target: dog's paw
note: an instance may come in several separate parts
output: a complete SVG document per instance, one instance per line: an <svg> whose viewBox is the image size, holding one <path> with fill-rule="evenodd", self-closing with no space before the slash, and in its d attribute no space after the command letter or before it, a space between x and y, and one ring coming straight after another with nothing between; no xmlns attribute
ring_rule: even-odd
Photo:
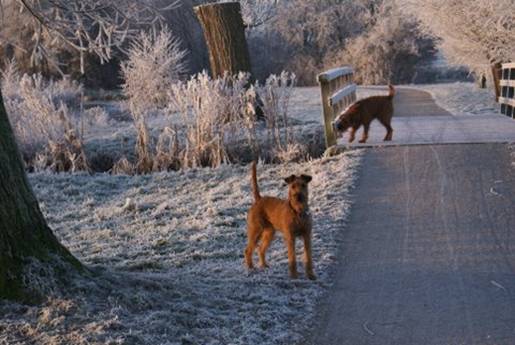
<svg viewBox="0 0 515 345"><path fill-rule="evenodd" d="M267 263L261 263L260 266L261 269L266 269L270 267Z"/></svg>
<svg viewBox="0 0 515 345"><path fill-rule="evenodd" d="M363 139L359 140L359 143L366 143L367 140L366 139Z"/></svg>
<svg viewBox="0 0 515 345"><path fill-rule="evenodd" d="M307 274L306 275L309 280L316 280L317 278L313 271L309 271L305 273Z"/></svg>
<svg viewBox="0 0 515 345"><path fill-rule="evenodd" d="M298 272L294 271L292 272L290 272L289 275L291 279L298 279Z"/></svg>

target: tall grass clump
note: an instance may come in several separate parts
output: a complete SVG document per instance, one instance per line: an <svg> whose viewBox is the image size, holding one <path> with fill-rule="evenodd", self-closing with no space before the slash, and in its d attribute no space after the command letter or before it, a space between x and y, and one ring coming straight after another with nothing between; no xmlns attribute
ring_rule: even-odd
<svg viewBox="0 0 515 345"><path fill-rule="evenodd" d="M146 123L138 129L137 148L137 162L133 165L126 159L122 159L112 170L117 173L146 173L153 171L172 170L201 167L217 167L223 164L249 161L258 157L268 161L282 161L301 160L307 157L306 151L296 136L288 118L289 103L295 82L295 75L284 72L278 76L272 75L263 85L250 83L250 74L244 73L232 76L227 74L220 78L212 79L206 72L202 72L185 81L179 81L171 85L167 94L168 106L162 113L169 121L169 125L152 137ZM257 105L263 110L263 119L259 120L256 115ZM135 122L139 126L143 122Z"/></svg>
<svg viewBox="0 0 515 345"><path fill-rule="evenodd" d="M78 134L78 119L74 117L70 109L79 105L82 86L69 80L47 81L39 74L21 76L18 72L15 61L10 61L2 73L2 85L5 96L5 106L19 146L22 152L23 157L30 167L38 169L51 169L55 171L76 171L89 169L81 138Z"/></svg>
<svg viewBox="0 0 515 345"><path fill-rule="evenodd" d="M123 86L123 92L127 99L128 107L133 119L137 134L136 148L137 164L132 168L125 157L116 164L113 170L129 173L135 171L139 173L149 173L154 169L151 151L151 142L146 117L166 107L168 101L167 92L186 70L185 58L188 52L181 49L179 40L175 38L169 28L165 27L160 31L143 32L130 44L127 61L121 65L121 71L124 82Z"/></svg>
<svg viewBox="0 0 515 345"><path fill-rule="evenodd" d="M131 113L140 115L167 106L167 93L172 84L179 80L186 70L185 60L187 52L181 48L181 43L166 26L162 30L149 32L142 31L138 37L133 40L128 51L127 60L121 66L121 72L124 82L122 86L124 95L126 96Z"/></svg>

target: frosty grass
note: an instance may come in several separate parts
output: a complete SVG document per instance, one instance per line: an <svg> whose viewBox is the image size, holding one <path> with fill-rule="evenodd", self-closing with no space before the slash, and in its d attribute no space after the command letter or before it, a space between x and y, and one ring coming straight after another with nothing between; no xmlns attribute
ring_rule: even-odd
<svg viewBox="0 0 515 345"><path fill-rule="evenodd" d="M313 282L306 279L303 273L301 240L297 241L300 280L288 279L286 251L281 236L277 236L268 253L271 268L248 273L243 265L243 252L246 242L246 212L251 203L248 166L223 166L218 169L202 169L142 176L79 175L31 174L30 179L46 217L61 242L77 257L95 273L91 279L77 278L72 284L72 295L51 298L43 306L30 307L7 303L0 304L0 344L293 344L301 340L309 326L317 299L329 284L328 268L335 260L339 241L344 233L350 205L350 195L360 160L360 151L355 151L332 158L324 158L301 164L258 166L259 183L263 195L287 196L282 178L293 173L310 173L314 178L310 186L310 205L314 219L313 252L317 281Z"/></svg>

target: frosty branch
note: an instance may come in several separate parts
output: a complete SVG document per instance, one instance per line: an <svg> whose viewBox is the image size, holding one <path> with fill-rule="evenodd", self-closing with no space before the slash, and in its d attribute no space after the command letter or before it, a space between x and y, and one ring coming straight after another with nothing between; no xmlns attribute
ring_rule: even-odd
<svg viewBox="0 0 515 345"><path fill-rule="evenodd" d="M59 40L80 53L81 71L84 75L84 58L86 53L91 53L97 55L103 63L112 58L113 50L123 50L124 43L138 34L138 28L159 25L163 19L163 11L170 10L179 6L179 0L171 1L168 5L161 6L161 2L154 0L90 0L86 1L78 0L0 0L0 6L18 6L20 11L27 11L33 19L31 24L34 27L32 57L33 64L37 64L42 58L56 64L47 53L47 45L53 45Z"/></svg>

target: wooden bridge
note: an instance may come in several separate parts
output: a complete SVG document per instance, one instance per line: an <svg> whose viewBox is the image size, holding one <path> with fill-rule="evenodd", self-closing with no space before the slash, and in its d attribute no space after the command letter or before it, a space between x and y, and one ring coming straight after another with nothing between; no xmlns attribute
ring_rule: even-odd
<svg viewBox="0 0 515 345"><path fill-rule="evenodd" d="M347 133L343 138L337 139L330 124L344 108L356 100L356 87L352 81L352 68L346 67L329 71L320 75L319 80L321 84L322 94L323 114L325 125L327 146L337 145L341 147L360 147L441 144L490 143L505 143L515 141L515 120L498 112L490 115L474 115L452 114L437 105L431 95L427 92L407 87L397 87L397 94L394 100L395 111L392 126L394 130L393 142L382 142L386 130L376 120L372 123L368 142L364 144L355 143L347 144ZM506 97L513 94L506 85ZM514 81L503 81L507 85L515 83ZM501 100L508 102L507 98Z"/></svg>

